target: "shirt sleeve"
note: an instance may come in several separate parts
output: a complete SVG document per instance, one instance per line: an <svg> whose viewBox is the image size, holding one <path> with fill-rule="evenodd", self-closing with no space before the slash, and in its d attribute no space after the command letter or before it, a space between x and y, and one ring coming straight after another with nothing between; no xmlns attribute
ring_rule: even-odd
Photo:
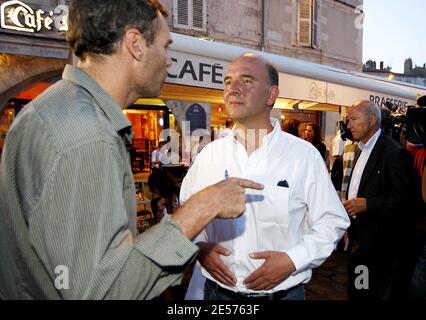
<svg viewBox="0 0 426 320"><path fill-rule="evenodd" d="M130 225L123 188L124 164L116 147L107 143L91 141L64 152L52 168L51 175L47 177L39 200L29 220L30 242L54 283L57 276L54 269L58 266L65 266L68 271L68 288L57 290L64 299L149 299L156 296L169 286L178 283L181 279L183 270L195 255L197 247L184 237L176 224L169 217L142 235L135 237L130 230Z"/></svg>
<svg viewBox="0 0 426 320"><path fill-rule="evenodd" d="M319 266L332 252L346 229L350 223L349 218L332 184L324 162L317 152L306 170L304 193L305 191L305 200L308 208L307 217L307 230L304 234L300 243L296 246L285 251L293 262L296 268L296 273Z"/></svg>

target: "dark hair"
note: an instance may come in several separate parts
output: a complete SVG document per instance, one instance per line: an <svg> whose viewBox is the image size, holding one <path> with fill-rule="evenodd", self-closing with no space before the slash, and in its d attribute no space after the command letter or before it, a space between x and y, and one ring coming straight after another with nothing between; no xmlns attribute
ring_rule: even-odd
<svg viewBox="0 0 426 320"><path fill-rule="evenodd" d="M284 121L283 126L283 131L284 131L293 135L297 137L299 137L299 129L300 121L296 119L288 119Z"/></svg>
<svg viewBox="0 0 426 320"><path fill-rule="evenodd" d="M277 69L269 62L267 60L266 65L267 71L271 86L274 85L279 85L279 77Z"/></svg>
<svg viewBox="0 0 426 320"><path fill-rule="evenodd" d="M138 29L143 34L148 45L153 43L155 36L158 31L158 26L154 21L157 17L160 11L163 16L167 16L167 12L162 5L155 0L73 0L69 8L68 23L67 40L72 50L77 57L84 59L87 54L99 54L110 55L116 52L117 44L122 41L125 32L128 28L133 27Z"/></svg>
<svg viewBox="0 0 426 320"><path fill-rule="evenodd" d="M319 125L318 124L314 122L311 122L307 124L305 128L309 126L313 129L314 133L314 136L312 144L315 146L316 146L322 143L322 139Z"/></svg>
<svg viewBox="0 0 426 320"><path fill-rule="evenodd" d="M234 122L232 121L234 120L228 119L225 121L225 127L228 128L232 125L233 125Z"/></svg>
<svg viewBox="0 0 426 320"><path fill-rule="evenodd" d="M156 190L159 192L160 196L168 199L174 194L179 197L180 188L175 178L168 172L162 169L160 169L155 171L149 176L147 181L149 188L152 192Z"/></svg>

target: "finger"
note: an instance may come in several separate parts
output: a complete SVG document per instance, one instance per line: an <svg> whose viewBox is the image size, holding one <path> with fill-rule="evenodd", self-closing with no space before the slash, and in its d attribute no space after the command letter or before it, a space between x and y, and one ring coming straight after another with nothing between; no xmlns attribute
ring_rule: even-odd
<svg viewBox="0 0 426 320"><path fill-rule="evenodd" d="M235 178L240 186L244 188L246 188L258 190L263 190L264 188L265 187L261 184L254 182L250 180L238 178Z"/></svg>
<svg viewBox="0 0 426 320"><path fill-rule="evenodd" d="M227 280L227 281L233 284L235 284L237 280L236 277L232 271L226 266L222 260L218 257L217 259L219 259L215 262L215 266L214 268L215 272L217 272L221 274L222 278L228 279ZM222 250L227 253L228 256L231 252L225 248L220 246L220 245L215 246L215 251L217 254L218 250Z"/></svg>
<svg viewBox="0 0 426 320"><path fill-rule="evenodd" d="M253 290L266 290L267 287L271 285L270 284L266 282L265 283L265 279L261 277L259 277L248 285L246 285L246 288Z"/></svg>
<svg viewBox="0 0 426 320"><path fill-rule="evenodd" d="M228 270L224 270L220 268L216 268L218 269L215 269L214 273L217 277L219 281L219 278L221 282L226 284L230 286L235 286L236 282L236 279L232 272L229 274Z"/></svg>
<svg viewBox="0 0 426 320"><path fill-rule="evenodd" d="M261 268L258 268L253 272L243 281L244 285L249 286L260 277L261 277L263 272Z"/></svg>
<svg viewBox="0 0 426 320"><path fill-rule="evenodd" d="M235 285L237 280L236 277L233 272L231 272L229 268L225 265L223 263L218 269L218 270L222 275L225 278L231 283L234 285Z"/></svg>
<svg viewBox="0 0 426 320"><path fill-rule="evenodd" d="M218 244L217 244L214 249L214 251L221 255L228 256L231 254L231 251L222 246Z"/></svg>
<svg viewBox="0 0 426 320"><path fill-rule="evenodd" d="M270 251L265 251L263 252L254 252L249 254L249 257L252 259L266 259L270 257L271 253Z"/></svg>
<svg viewBox="0 0 426 320"><path fill-rule="evenodd" d="M222 274L218 272L215 272L211 274L215 279L222 283L227 285L231 287L235 286L235 284L236 283L232 282L233 281Z"/></svg>

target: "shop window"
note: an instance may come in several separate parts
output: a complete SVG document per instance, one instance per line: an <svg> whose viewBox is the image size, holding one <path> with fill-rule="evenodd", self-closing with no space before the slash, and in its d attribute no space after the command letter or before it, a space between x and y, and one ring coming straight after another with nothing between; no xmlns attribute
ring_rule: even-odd
<svg viewBox="0 0 426 320"><path fill-rule="evenodd" d="M174 5L173 9L174 13L174 27L183 29L187 29L201 31L206 31L206 13L207 9L205 0L174 0Z"/></svg>
<svg viewBox="0 0 426 320"><path fill-rule="evenodd" d="M317 48L318 46L318 0L298 0L298 45L303 46Z"/></svg>
<svg viewBox="0 0 426 320"><path fill-rule="evenodd" d="M129 120L132 124L134 134L133 141L130 151L132 169L134 173L150 171L150 163L151 153L158 144L163 130L169 128L169 113L167 107L147 106L142 106L134 105L130 108L125 110L124 112Z"/></svg>

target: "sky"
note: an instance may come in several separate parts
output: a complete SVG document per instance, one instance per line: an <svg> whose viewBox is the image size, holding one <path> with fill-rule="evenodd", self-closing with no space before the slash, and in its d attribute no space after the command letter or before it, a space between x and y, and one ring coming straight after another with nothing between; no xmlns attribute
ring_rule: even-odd
<svg viewBox="0 0 426 320"><path fill-rule="evenodd" d="M393 72L403 73L405 59L410 57L413 61L413 65L423 66L426 61L426 0L364 0L363 9L365 16L363 24L363 63L370 59L376 61L376 67L379 68L380 61L384 61L384 66L391 66Z"/></svg>

